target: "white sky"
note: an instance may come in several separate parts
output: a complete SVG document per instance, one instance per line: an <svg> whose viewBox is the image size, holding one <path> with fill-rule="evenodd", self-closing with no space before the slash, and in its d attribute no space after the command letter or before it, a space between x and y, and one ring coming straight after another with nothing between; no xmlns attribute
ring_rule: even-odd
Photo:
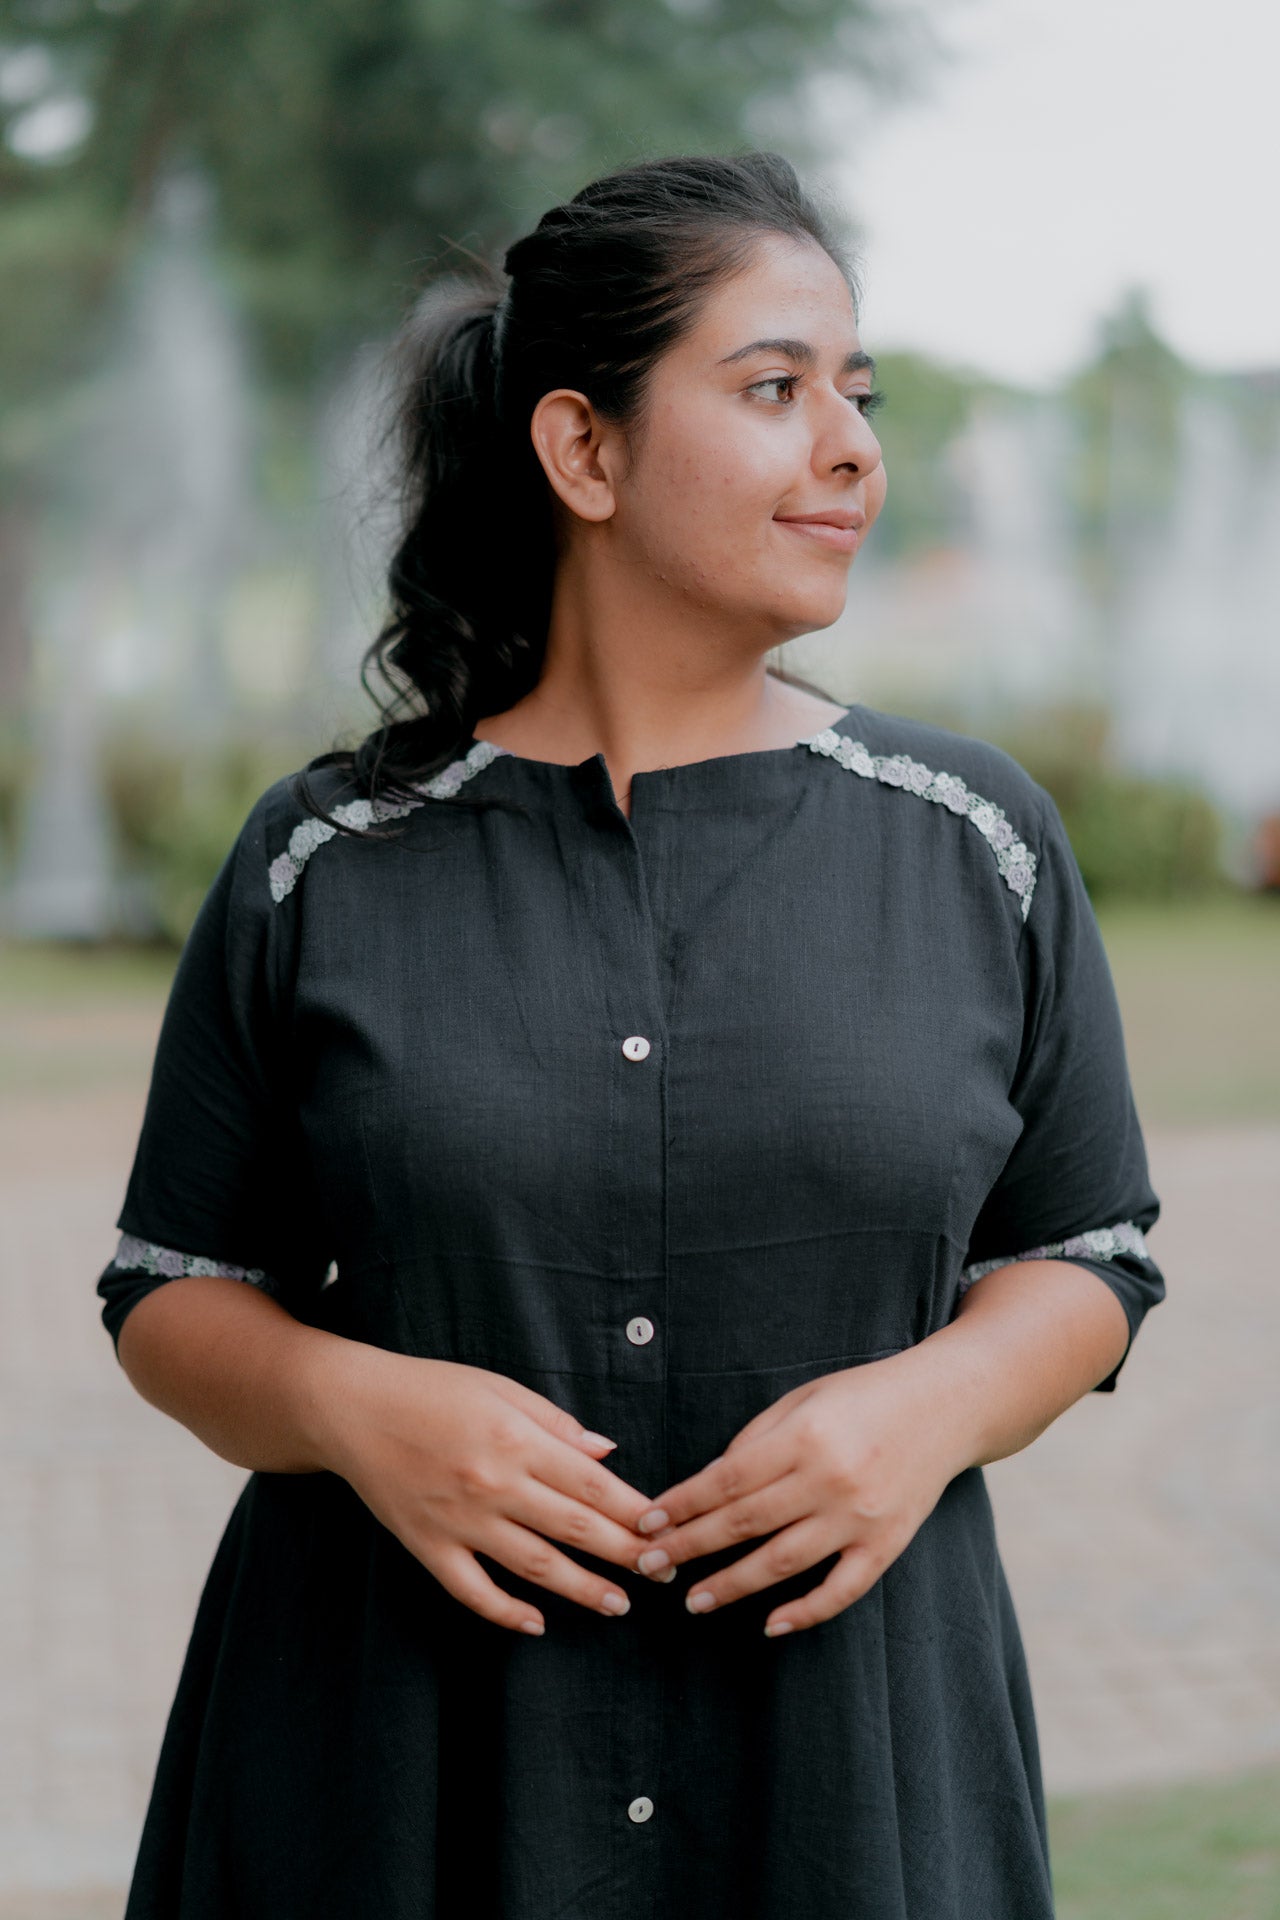
<svg viewBox="0 0 1280 1920"><path fill-rule="evenodd" d="M936 32L954 57L938 66L918 97L868 114L828 88L820 101L842 157L824 171L861 225L864 293L860 331L871 352L910 347L1029 386L1050 385L1090 356L1097 323L1130 285L1147 287L1157 328L1189 361L1212 370L1280 365L1280 5L1270 0L1051 0L936 0Z"/></svg>

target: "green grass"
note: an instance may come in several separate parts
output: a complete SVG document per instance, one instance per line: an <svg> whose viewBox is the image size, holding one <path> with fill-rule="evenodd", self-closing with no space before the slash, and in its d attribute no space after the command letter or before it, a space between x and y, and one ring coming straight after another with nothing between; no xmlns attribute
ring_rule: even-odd
<svg viewBox="0 0 1280 1920"><path fill-rule="evenodd" d="M0 1098L8 1105L28 1095L72 1094L139 1083L149 1072L156 1033L177 958L173 949L120 945L93 947L68 944L8 942L0 945Z"/></svg>
<svg viewBox="0 0 1280 1920"><path fill-rule="evenodd" d="M24 1008L52 1011L101 1005L112 1006L165 998L176 963L176 950L162 945L139 946L126 943L24 942L10 939L0 943L0 1013L13 1014Z"/></svg>
<svg viewBox="0 0 1280 1920"><path fill-rule="evenodd" d="M1050 1850L1058 1920L1280 1920L1280 1766L1172 1787L1050 1798L1049 1805Z"/></svg>
<svg viewBox="0 0 1280 1920"><path fill-rule="evenodd" d="M1257 895L1214 895L1202 901L1166 906L1101 908L1099 919L1117 987L1139 1115L1144 1124L1199 1124L1280 1119L1280 898Z"/></svg>

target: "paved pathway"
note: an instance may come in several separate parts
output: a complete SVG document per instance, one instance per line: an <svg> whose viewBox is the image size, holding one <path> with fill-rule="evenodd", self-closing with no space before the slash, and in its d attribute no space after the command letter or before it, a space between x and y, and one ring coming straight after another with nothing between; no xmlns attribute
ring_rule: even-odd
<svg viewBox="0 0 1280 1920"><path fill-rule="evenodd" d="M1268 1480L1280 1451L1280 1403L1273 1387L1280 1309L1276 1251L1280 1238L1280 1127L1149 1133L1153 1180L1166 1205L1151 1242L1168 1276L1170 1297L1147 1321L1114 1394L1086 1396L1024 1452L987 1468L1001 1546L1027 1643L1050 1791L1199 1776L1280 1756L1280 1509ZM0 1427L6 1468L0 1479L0 1920L117 1920L167 1711L201 1584L244 1475L138 1397L119 1368L99 1319L94 1282L110 1251L142 1107L142 1084L110 1070L95 1087L29 1091L0 1108ZM155 1023L141 1008L114 1037L147 1053Z"/></svg>

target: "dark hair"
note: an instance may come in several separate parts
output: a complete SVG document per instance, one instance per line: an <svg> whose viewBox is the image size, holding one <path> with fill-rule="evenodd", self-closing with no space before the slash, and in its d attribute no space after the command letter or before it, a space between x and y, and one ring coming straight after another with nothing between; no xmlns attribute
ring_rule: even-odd
<svg viewBox="0 0 1280 1920"><path fill-rule="evenodd" d="M479 718L512 705L539 680L546 641L556 560L551 490L527 429L538 400L557 386L582 392L602 417L626 430L633 453L644 428L649 377L657 359L692 327L707 293L745 268L761 235L773 233L818 244L840 267L857 307L860 291L829 214L803 189L792 164L775 152L651 158L607 172L549 211L505 252L506 287L495 269L429 286L409 316L393 351L398 401L389 434L398 456L400 534L389 568L389 615L361 661L361 682L379 707L381 722L359 745L319 754L294 781L306 809L329 819L311 794L304 774L322 766L342 767L369 799L404 797L455 758ZM496 508L502 518L503 552L496 565L488 531ZM387 695L369 683L375 668Z"/></svg>

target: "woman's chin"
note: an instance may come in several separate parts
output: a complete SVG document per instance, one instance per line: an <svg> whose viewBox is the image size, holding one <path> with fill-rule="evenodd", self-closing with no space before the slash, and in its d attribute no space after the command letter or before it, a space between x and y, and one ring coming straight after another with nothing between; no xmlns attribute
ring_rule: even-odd
<svg viewBox="0 0 1280 1920"><path fill-rule="evenodd" d="M791 637L821 630L835 623L844 612L847 602L847 576L842 574L838 580L800 594L792 590L786 597L786 623L791 629Z"/></svg>

